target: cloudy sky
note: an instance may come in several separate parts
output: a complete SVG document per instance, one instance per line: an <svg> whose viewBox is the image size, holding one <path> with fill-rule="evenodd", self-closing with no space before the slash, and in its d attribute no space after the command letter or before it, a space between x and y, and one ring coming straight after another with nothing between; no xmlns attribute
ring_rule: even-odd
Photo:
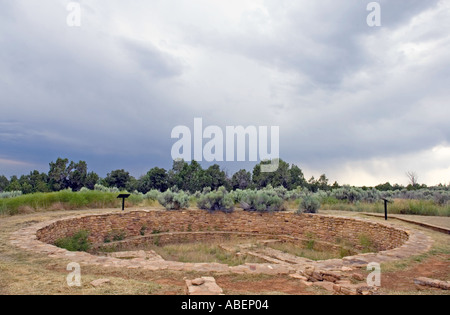
<svg viewBox="0 0 450 315"><path fill-rule="evenodd" d="M301 167L307 177L324 173L333 181L357 185L374 185L386 182L407 184L406 171L416 171L420 182L431 185L450 182L450 0L380 0L381 27L369 27L367 6L371 1L357 0L138 0L131 1L101 0L79 1L81 9L81 26L70 27L67 22L69 1L1 0L0 5L0 175L25 174L32 170L48 171L48 163L60 156L76 161L86 160L90 169L104 176L111 170L124 168L138 177L154 166L171 168L172 129L180 124L193 129L194 117L202 118L204 126L280 126L280 158ZM220 164L231 173L243 167L250 169L255 163L227 162Z"/></svg>

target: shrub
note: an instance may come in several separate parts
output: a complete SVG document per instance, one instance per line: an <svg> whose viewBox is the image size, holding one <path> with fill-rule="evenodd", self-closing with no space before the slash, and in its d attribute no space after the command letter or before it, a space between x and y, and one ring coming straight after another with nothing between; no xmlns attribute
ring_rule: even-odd
<svg viewBox="0 0 450 315"><path fill-rule="evenodd" d="M446 206L444 205L450 204L450 193L446 192L438 192L434 194L434 201L437 205L442 206Z"/></svg>
<svg viewBox="0 0 450 315"><path fill-rule="evenodd" d="M298 210L297 213L317 213L321 206L321 205L318 199L312 195L308 195L303 198L301 202Z"/></svg>
<svg viewBox="0 0 450 315"><path fill-rule="evenodd" d="M339 200L343 201L347 201L350 203L355 203L356 201L360 201L364 199L365 195L365 191L360 188L352 187L348 186L344 186L344 187L336 189L332 191L332 197L334 197Z"/></svg>
<svg viewBox="0 0 450 315"><path fill-rule="evenodd" d="M94 189L94 190L103 192L118 193L121 191L118 188L114 187L111 188L103 186L104 185L99 184L95 184Z"/></svg>
<svg viewBox="0 0 450 315"><path fill-rule="evenodd" d="M258 191L248 190L241 200L241 204L244 210L251 211L257 211L261 212L272 211L281 211L285 210L284 205L284 200L280 197L272 190L262 190Z"/></svg>
<svg viewBox="0 0 450 315"><path fill-rule="evenodd" d="M245 196L247 192L247 190L236 189L235 191L230 192L230 196L233 198L235 203L240 203L243 199Z"/></svg>
<svg viewBox="0 0 450 315"><path fill-rule="evenodd" d="M130 196L128 200L130 202L133 204L140 204L145 199L145 195L142 193L135 191Z"/></svg>
<svg viewBox="0 0 450 315"><path fill-rule="evenodd" d="M276 193L276 195L284 200L287 200L288 192L288 191L285 187L281 186L277 187L272 190Z"/></svg>
<svg viewBox="0 0 450 315"><path fill-rule="evenodd" d="M381 198L381 193L377 190L373 188L371 188L365 192L364 200L363 201L370 203L374 203L378 202Z"/></svg>
<svg viewBox="0 0 450 315"><path fill-rule="evenodd" d="M189 207L189 195L184 192L185 191L174 192L170 189L165 192L160 194L158 198L158 202L168 210L177 210L184 209Z"/></svg>
<svg viewBox="0 0 450 315"><path fill-rule="evenodd" d="M55 246L66 249L70 251L88 251L91 247L92 243L88 240L89 232L85 230L80 230L80 231L74 234L73 236L59 239L55 241Z"/></svg>
<svg viewBox="0 0 450 315"><path fill-rule="evenodd" d="M296 189L288 191L285 196L285 199L288 200L295 200L302 199L306 194L301 187L297 187Z"/></svg>
<svg viewBox="0 0 450 315"><path fill-rule="evenodd" d="M204 194L199 198L197 202L197 206L201 209L212 211L221 211L230 212L234 210L234 199L232 195L228 193L224 187L220 187L218 190L214 191Z"/></svg>
<svg viewBox="0 0 450 315"><path fill-rule="evenodd" d="M160 191L154 189L152 190L151 190L144 195L144 199L146 200L157 201L161 193L160 192Z"/></svg>
<svg viewBox="0 0 450 315"><path fill-rule="evenodd" d="M22 191L12 191L10 192L0 192L0 199L12 198L20 196L23 194Z"/></svg>

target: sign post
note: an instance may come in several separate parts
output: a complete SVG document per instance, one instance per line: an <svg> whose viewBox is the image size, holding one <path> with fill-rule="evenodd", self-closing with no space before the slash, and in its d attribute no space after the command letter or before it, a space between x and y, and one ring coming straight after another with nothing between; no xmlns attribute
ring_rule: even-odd
<svg viewBox="0 0 450 315"><path fill-rule="evenodd" d="M121 194L116 198L121 199L122 199L122 211L124 211L125 207L125 199L129 198L130 196L130 194Z"/></svg>
<svg viewBox="0 0 450 315"><path fill-rule="evenodd" d="M388 199L382 198L383 202L384 200L385 215L385 219L387 222L388 218L388 204L390 201Z"/></svg>

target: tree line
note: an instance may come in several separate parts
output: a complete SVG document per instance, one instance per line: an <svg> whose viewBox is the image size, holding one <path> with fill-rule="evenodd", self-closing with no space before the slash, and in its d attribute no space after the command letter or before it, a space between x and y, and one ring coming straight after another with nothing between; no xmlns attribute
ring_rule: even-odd
<svg viewBox="0 0 450 315"><path fill-rule="evenodd" d="M261 162L255 165L252 172L242 169L230 176L216 164L205 169L196 161L188 162L181 160L173 161L172 169L168 170L163 168L155 167L139 178L132 177L129 172L122 169L111 171L104 179L94 172L88 172L88 167L85 161L74 162L64 158L59 158L54 162L49 163L49 170L47 174L34 170L27 175L6 177L0 174L0 192L7 191L21 191L25 194L41 192L52 192L67 189L78 191L84 187L93 190L97 183L107 187L115 187L121 190L134 191L145 193L154 189L164 192L171 188L193 193L208 188L215 190L223 185L227 190L246 189L261 189L269 186L276 187L283 187L290 190L300 187L312 192L332 190L341 187L336 181L332 186L324 173L317 179L313 177L306 181L302 170L296 165L280 160L278 169L274 172L268 173L261 172L261 166L270 162ZM374 187L380 191L397 190L402 190L406 187L387 183ZM412 189L425 187L416 183L416 187L407 187Z"/></svg>

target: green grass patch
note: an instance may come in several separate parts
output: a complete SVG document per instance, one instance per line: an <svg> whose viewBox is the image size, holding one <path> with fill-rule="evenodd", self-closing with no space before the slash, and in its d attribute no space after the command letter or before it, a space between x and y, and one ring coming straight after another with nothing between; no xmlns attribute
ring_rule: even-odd
<svg viewBox="0 0 450 315"><path fill-rule="evenodd" d="M80 231L74 234L73 236L59 239L55 241L55 246L66 249L66 250L75 252L77 251L81 251L86 252L90 249L92 245L90 241L88 240L89 234L89 232L85 230L80 230Z"/></svg>
<svg viewBox="0 0 450 315"><path fill-rule="evenodd" d="M362 234L359 237L359 242L362 248L362 252L365 253L377 252L378 251L373 241L368 235Z"/></svg>
<svg viewBox="0 0 450 315"><path fill-rule="evenodd" d="M89 191L73 192L68 190L58 192L29 194L5 199L0 199L0 214L7 215L16 215L26 212L53 210L62 210L93 209L116 208L121 206L121 201L117 197L117 193L97 191ZM132 194L126 202L132 205L137 205L144 201L142 196Z"/></svg>

